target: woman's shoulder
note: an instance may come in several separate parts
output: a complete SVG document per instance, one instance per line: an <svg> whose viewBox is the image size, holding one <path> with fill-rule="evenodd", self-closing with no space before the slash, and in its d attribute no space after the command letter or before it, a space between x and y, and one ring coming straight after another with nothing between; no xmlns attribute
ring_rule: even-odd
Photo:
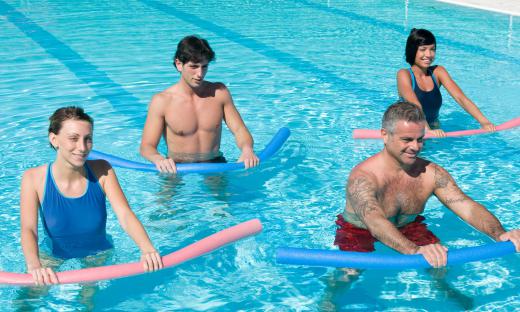
<svg viewBox="0 0 520 312"><path fill-rule="evenodd" d="M432 74L440 84L444 86L444 85L450 78L450 76L446 69L442 66L440 65L436 65L431 67L431 72Z"/></svg>
<svg viewBox="0 0 520 312"><path fill-rule="evenodd" d="M398 87L399 85L399 83L411 84L412 82L412 78L409 72L409 69L407 68L403 68L399 70L398 69L396 77L398 82Z"/></svg>
<svg viewBox="0 0 520 312"><path fill-rule="evenodd" d="M432 74L439 75L437 74L447 73L447 70L441 65L435 65L430 67L430 71L434 73Z"/></svg>
<svg viewBox="0 0 520 312"><path fill-rule="evenodd" d="M397 77L400 78L409 78L410 80L410 75L409 70L411 69L407 68L402 68L397 71Z"/></svg>
<svg viewBox="0 0 520 312"><path fill-rule="evenodd" d="M49 165L50 164L44 164L39 166L30 168L25 170L24 175L24 176L31 177L43 176L46 172Z"/></svg>
<svg viewBox="0 0 520 312"><path fill-rule="evenodd" d="M27 169L23 174L23 176L22 180L23 180L22 184L27 185L33 185L36 187L45 181L45 179L47 171L49 164L46 164Z"/></svg>
<svg viewBox="0 0 520 312"><path fill-rule="evenodd" d="M107 174L107 173L112 167L109 162L103 159L97 159L95 160L87 160L87 162L86 162L89 167L98 178Z"/></svg>

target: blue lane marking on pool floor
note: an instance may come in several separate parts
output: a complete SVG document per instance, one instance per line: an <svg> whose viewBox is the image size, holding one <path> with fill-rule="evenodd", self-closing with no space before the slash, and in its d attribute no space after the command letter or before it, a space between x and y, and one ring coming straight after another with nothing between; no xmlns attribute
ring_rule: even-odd
<svg viewBox="0 0 520 312"><path fill-rule="evenodd" d="M146 105L142 105L139 100L120 85L111 80L106 73L100 70L94 65L82 58L82 56L24 15L8 4L0 0L0 14L5 15L8 21L12 23L21 31L38 44L49 54L58 60L65 66L79 79L91 88L99 97L107 100L115 110L124 109L129 109L133 111L143 111L134 120L141 120L144 124L144 119L146 115Z"/></svg>
<svg viewBox="0 0 520 312"><path fill-rule="evenodd" d="M390 29L406 36L408 36L410 29L403 29L403 26L383 21L370 17L336 8L330 7L305 0L294 0L294 1L317 10L344 17L384 29ZM442 43L467 52L500 61L506 61L516 65L520 65L520 59L509 55L478 46L464 43L437 35L435 35L438 42L442 42ZM405 43L403 42L403 48Z"/></svg>
<svg viewBox="0 0 520 312"><path fill-rule="evenodd" d="M351 81L336 75L335 73L321 69L312 63L297 56L286 52L281 51L256 40L240 34L234 31L218 25L189 13L183 12L173 7L154 0L137 0L143 3L162 12L180 19L186 22L207 30L249 49L268 58L276 61L289 67L294 70L319 79L320 82L331 83L334 88L342 92L349 91L355 91L354 97L369 100L370 102L379 101L386 103L396 99L378 90L366 88L363 84Z"/></svg>

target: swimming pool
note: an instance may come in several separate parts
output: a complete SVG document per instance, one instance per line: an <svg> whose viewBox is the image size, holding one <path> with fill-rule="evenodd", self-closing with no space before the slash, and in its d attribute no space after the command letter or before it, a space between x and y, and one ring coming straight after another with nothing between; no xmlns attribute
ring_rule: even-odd
<svg viewBox="0 0 520 312"><path fill-rule="evenodd" d="M76 285L54 287L39 301L19 287L0 287L3 308L10 310L31 306L35 308L73 310L84 307L99 310L246 310L250 311L331 310L512 310L520 308L518 255L449 268L443 278L434 278L425 270L366 271L349 287L333 269L280 266L274 263L274 250L279 246L333 249L335 215L344 208L344 183L352 166L381 148L381 142L352 140L351 135L354 128L378 128L384 108L396 99L395 75L398 68L404 67L404 43L410 27L431 28L438 40L437 58L488 117L498 124L520 115L520 80L516 77L520 66L520 42L517 27L509 27L509 17L430 1L233 1L162 2L148 0L123 2L15 1L0 0L0 97L3 103L0 118L0 220L2 224L0 268L5 271L24 271L24 263L19 242L19 186L22 170L52 160L53 154L46 139L47 117L58 107L74 104L83 106L95 119L95 149L139 161L138 144L148 101L152 95L175 82L178 76L170 64L178 39L193 32L207 38L217 54L217 62L211 65L207 79L226 83L259 148L263 147L279 127L288 126L293 133L283 149L264 166L247 171L225 173L212 178L195 174L175 181L153 174L120 169L116 170L128 200L162 253L167 253L229 226L254 218L260 218L265 228L261 234L182 265L153 274L99 283L97 289ZM494 134L429 142L423 155L448 169L465 192L492 210L508 228L520 227L517 209L520 200L519 129ZM484 244L490 240L464 224L433 198L428 204L426 216L433 231L451 248ZM111 264L138 260L137 250L110 213L108 231L114 237L115 249ZM442 110L442 122L448 130L477 127L477 123L451 100L447 100ZM229 160L239 157L229 132L224 131L222 150ZM77 268L81 264L71 260L60 269Z"/></svg>

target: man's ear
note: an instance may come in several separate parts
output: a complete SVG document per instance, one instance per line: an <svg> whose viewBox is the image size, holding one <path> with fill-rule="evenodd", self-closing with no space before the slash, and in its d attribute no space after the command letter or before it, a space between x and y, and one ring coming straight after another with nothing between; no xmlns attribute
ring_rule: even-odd
<svg viewBox="0 0 520 312"><path fill-rule="evenodd" d="M391 134L386 129L382 128L381 131L381 136L385 145L387 144L389 134Z"/></svg>
<svg viewBox="0 0 520 312"><path fill-rule="evenodd" d="M174 62L175 66L178 71L178 72L182 72L182 68L183 64L180 60L176 58Z"/></svg>

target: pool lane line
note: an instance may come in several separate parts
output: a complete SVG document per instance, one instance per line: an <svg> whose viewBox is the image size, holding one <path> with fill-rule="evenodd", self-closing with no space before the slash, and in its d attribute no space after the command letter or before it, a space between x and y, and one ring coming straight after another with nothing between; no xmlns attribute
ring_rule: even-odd
<svg viewBox="0 0 520 312"><path fill-rule="evenodd" d="M387 22L341 9L334 8L304 0L293 0L293 1L323 12L341 16L373 26L385 29L390 29L399 33L407 37L409 35L410 29L404 29L402 25ZM437 42L440 42L472 54L475 54L499 61L506 61L520 66L520 59L512 56L479 46L465 43L450 39L442 36L436 35ZM403 40L403 48L405 42Z"/></svg>
<svg viewBox="0 0 520 312"><path fill-rule="evenodd" d="M5 2L0 0L0 15L3 15L22 32L36 43L65 66L80 80L96 93L99 97L108 101L115 110L129 110L141 112L130 120L138 120L140 126L144 123L144 119L146 115L146 106L141 104L139 99L127 91L120 85L110 79L106 73L100 70L94 65L86 60L78 53L20 12Z"/></svg>
<svg viewBox="0 0 520 312"><path fill-rule="evenodd" d="M276 61L296 71L318 79L320 83L331 83L333 88L343 93L349 92L358 99L368 100L371 103L379 102L384 103L395 101L396 97L390 95L386 92L382 92L378 90L365 88L365 84L356 82L340 77L336 73L319 68L311 62L289 53L282 51L232 30L203 19L194 15L177 9L173 7L154 0L137 0L150 7L206 30L228 40L236 43L254 52Z"/></svg>

